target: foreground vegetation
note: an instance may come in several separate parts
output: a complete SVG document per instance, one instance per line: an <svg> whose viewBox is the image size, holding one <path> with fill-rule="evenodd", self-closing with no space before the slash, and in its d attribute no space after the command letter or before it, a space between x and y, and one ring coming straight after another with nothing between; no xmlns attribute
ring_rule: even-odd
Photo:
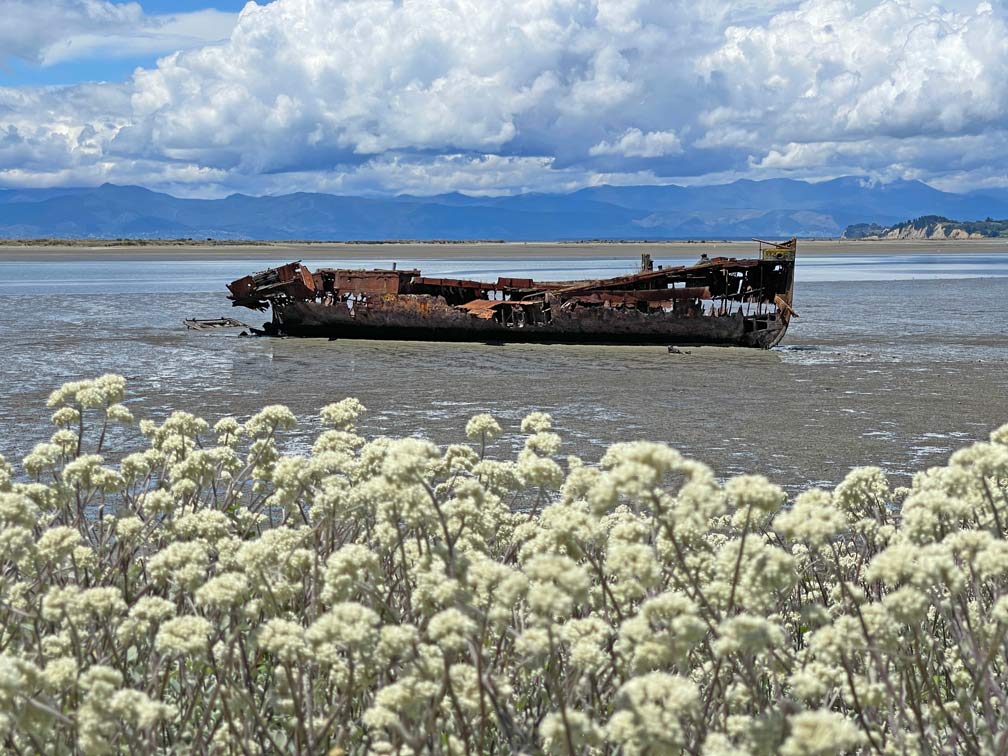
<svg viewBox="0 0 1008 756"><path fill-rule="evenodd" d="M0 741L9 753L122 752L302 753L525 752L661 754L1005 753L1008 551L1008 426L953 456L948 467L920 472L909 490L891 491L879 469L858 469L833 491L810 490L789 503L781 489L759 476L737 477L720 486L708 468L656 443L621 443L610 448L597 468L557 456L563 445L544 414L532 413L521 425L525 445L513 462L489 459L499 423L481 414L465 426L469 443L439 448L419 439L360 438L354 427L364 408L353 399L326 406L310 458L282 456L277 439L296 422L286 407L269 406L243 424L228 418L213 426L182 412L160 424L140 422L144 443L109 466L101 455L117 424L131 424L123 378L106 376L65 386L50 397L56 433L24 458L21 473L0 464Z"/></svg>

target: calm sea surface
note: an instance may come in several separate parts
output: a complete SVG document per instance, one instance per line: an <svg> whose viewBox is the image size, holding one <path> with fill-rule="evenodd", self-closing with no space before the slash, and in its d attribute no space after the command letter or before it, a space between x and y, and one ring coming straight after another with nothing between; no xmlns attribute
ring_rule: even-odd
<svg viewBox="0 0 1008 756"><path fill-rule="evenodd" d="M1008 254L964 253L799 258L795 307L799 314L781 347L770 352L705 348L675 357L661 347L602 347L458 344L238 338L237 331L187 332L182 318L233 316L258 327L264 315L229 308L224 283L274 263L265 260L0 262L0 453L14 462L51 432L44 398L63 381L114 371L130 377L130 403L136 415L161 420L171 409L186 409L213 420L230 413L245 417L267 403L287 403L304 421L287 443L292 450L305 449L319 428L314 415L323 404L353 395L371 409L361 425L365 434L421 434L441 443L461 439L466 419L476 412L493 412L511 432L498 443L501 455L518 446L517 423L532 408L550 412L569 452L595 461L613 441L641 438L663 441L714 466L720 475L759 471L790 487L835 483L853 466L876 463L904 484L908 473L944 461L949 453L1008 421ZM512 274L558 279L616 275L633 270L634 259L436 259L408 261L428 274L490 278ZM340 266L388 266L387 258L342 259ZM681 264L694 260L663 258L658 264ZM327 261L305 260L312 268Z"/></svg>

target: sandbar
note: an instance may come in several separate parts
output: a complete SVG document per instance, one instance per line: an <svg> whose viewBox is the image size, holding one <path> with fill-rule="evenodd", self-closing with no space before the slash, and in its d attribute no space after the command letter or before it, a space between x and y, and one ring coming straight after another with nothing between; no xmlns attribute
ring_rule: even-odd
<svg viewBox="0 0 1008 756"><path fill-rule="evenodd" d="M63 245L31 245L7 243L0 239L0 262L157 260L266 260L289 259L333 260L386 259L390 261L477 259L606 259L623 258L638 259L642 253L649 253L655 258L683 258L707 254L711 257L751 257L757 255L758 245L750 241L663 242L484 242L438 243L427 242L363 243L257 242L220 245L167 243L157 244L101 246L84 240ZM1008 239L979 240L890 240L876 241L799 240L798 256L819 257L878 255L907 255L969 253L1008 253Z"/></svg>

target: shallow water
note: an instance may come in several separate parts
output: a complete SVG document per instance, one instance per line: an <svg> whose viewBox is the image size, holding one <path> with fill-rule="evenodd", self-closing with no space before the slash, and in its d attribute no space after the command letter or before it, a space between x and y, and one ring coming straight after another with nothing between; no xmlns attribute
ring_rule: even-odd
<svg viewBox="0 0 1008 756"><path fill-rule="evenodd" d="M160 420L171 409L188 409L212 420L230 412L245 416L267 403L285 402L304 420L289 442L293 449L304 448L318 428L313 415L322 404L350 395L372 408L361 425L366 435L422 433L439 442L459 440L469 415L490 410L512 431L526 412L537 408L552 413L568 452L596 460L607 443L634 438L661 440L713 465L720 475L759 471L790 487L836 483L853 465L878 464L904 484L908 472L945 461L949 453L1008 421L1008 335L1005 331L1008 255L993 253L877 255L799 257L795 306L799 314L781 348L771 352L705 348L675 357L660 347L602 347L460 344L238 338L237 331L187 332L182 318L230 315L259 326L263 314L229 308L223 283L272 263L266 260L174 260L0 262L0 453L14 460L49 434L44 403L48 392L63 381L113 371L128 375L135 414ZM585 259L463 259L456 256L409 262L429 274L489 278L509 274L561 279L616 275L633 270L634 260L590 256ZM387 266L386 258L342 259L340 265ZM506 453L521 442L514 431L499 442ZM692 260L666 258L657 264L681 264Z"/></svg>

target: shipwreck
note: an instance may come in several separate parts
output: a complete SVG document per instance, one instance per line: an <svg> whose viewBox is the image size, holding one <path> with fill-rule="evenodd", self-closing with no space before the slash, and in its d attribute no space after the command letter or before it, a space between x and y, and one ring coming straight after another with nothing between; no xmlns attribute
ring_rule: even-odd
<svg viewBox="0 0 1008 756"><path fill-rule="evenodd" d="M759 256L745 259L704 256L692 266L654 266L649 254L642 255L641 272L603 280L541 282L528 278L502 277L493 282L423 276L420 270L387 269L381 270L322 269L312 272L299 261L241 278L227 285L233 305L272 312L272 320L263 326L264 334L311 337L446 341L714 345L770 348L782 340L792 316L796 239L781 243L759 242Z"/></svg>

